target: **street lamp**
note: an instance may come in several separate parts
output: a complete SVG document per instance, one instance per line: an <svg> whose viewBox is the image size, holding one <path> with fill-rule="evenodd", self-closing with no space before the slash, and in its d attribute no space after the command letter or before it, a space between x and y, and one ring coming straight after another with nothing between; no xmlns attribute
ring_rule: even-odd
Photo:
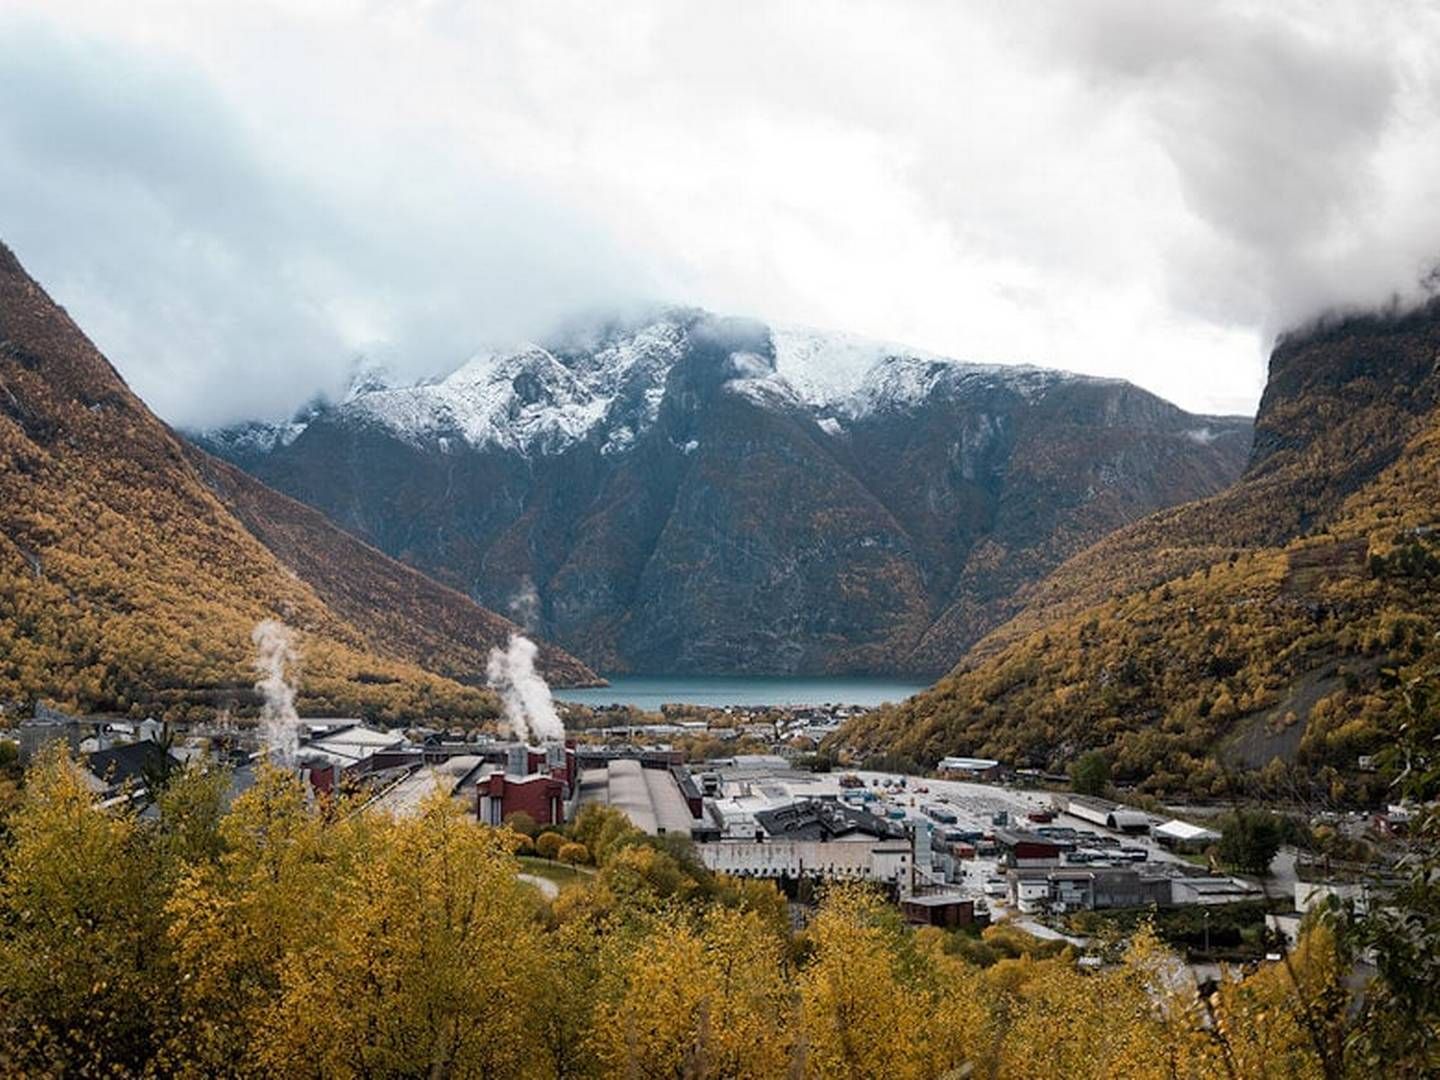
<svg viewBox="0 0 1440 1080"><path fill-rule="evenodd" d="M1208 907L1202 909L1202 915L1204 930L1204 944L1205 952L1208 959L1210 952L1210 934L1209 930L1210 914Z"/></svg>

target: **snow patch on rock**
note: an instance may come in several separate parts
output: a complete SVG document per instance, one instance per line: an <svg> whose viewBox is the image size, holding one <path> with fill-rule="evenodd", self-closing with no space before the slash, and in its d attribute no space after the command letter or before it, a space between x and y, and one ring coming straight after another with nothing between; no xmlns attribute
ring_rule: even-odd
<svg viewBox="0 0 1440 1080"><path fill-rule="evenodd" d="M358 360L346 394L333 406L311 406L287 422L245 424L204 435L243 454L262 454L295 441L317 415L381 426L412 445L453 453L462 446L499 448L529 456L558 454L583 441L594 440L606 456L629 453L658 421L672 371L701 345L710 350L729 333L734 351L723 354L725 390L766 409L807 412L833 437L848 423L872 414L906 414L923 407L934 396L1000 388L1035 400L1056 384L1078 377L1046 369L962 363L909 347L791 325L765 326L741 320L721 320L695 309L671 308L652 311L640 319L581 322L544 344L528 344L514 351L479 353L446 377L397 387L383 366Z"/></svg>

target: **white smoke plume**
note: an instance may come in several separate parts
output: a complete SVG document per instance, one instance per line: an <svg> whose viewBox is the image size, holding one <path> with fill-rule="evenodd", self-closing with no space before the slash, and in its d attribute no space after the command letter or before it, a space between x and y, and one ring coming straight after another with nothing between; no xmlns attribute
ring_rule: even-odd
<svg viewBox="0 0 1440 1080"><path fill-rule="evenodd" d="M289 628L277 620L264 620L254 627L251 636L256 648L255 669L261 677L255 684L255 689L262 694L261 734L272 763L288 767L293 763L299 744L299 719L295 707L295 687L288 677L299 661L299 655Z"/></svg>
<svg viewBox="0 0 1440 1080"><path fill-rule="evenodd" d="M541 605L538 591L533 581L528 575L521 580L520 588L508 603L508 608L512 616L530 635L539 632Z"/></svg>
<svg viewBox="0 0 1440 1080"><path fill-rule="evenodd" d="M506 720L514 736L527 742L564 739L564 727L556 711L548 685L535 669L534 661L539 649L534 642L519 633L510 637L507 649L493 648L489 656L487 671L489 685L501 695Z"/></svg>

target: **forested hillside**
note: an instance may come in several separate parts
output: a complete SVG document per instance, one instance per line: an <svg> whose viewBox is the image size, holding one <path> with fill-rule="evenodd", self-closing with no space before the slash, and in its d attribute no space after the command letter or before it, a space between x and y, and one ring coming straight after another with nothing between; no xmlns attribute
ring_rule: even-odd
<svg viewBox="0 0 1440 1080"><path fill-rule="evenodd" d="M306 711L393 718L441 713L477 719L495 715L493 696L423 671L416 662L434 655L456 676L465 672L457 652L415 638L413 631L434 603L417 595L405 611L352 620L354 605L330 605L290 567L280 561L245 529L197 474L180 442L139 401L85 336L24 271L10 251L0 246L0 701L51 700L76 709L157 712L175 716L227 707L246 708L252 701L252 629L261 619L280 618L300 633L305 677L301 704ZM330 566L331 575L353 575L356 589L364 586L367 563L350 560ZM456 604L445 600L448 622L435 620L437 639L457 623ZM478 679L483 669L477 646L467 644L470 676ZM487 632L500 626L495 616L474 609L474 618Z"/></svg>
<svg viewBox="0 0 1440 1080"><path fill-rule="evenodd" d="M981 752L1024 764L1060 768L1085 749L1101 749L1112 759L1117 779L1153 791L1217 794L1232 789L1242 773L1263 772L1263 783L1337 796L1362 795L1378 782L1356 773L1357 758L1387 747L1399 725L1394 696L1383 692L1435 647L1440 611L1440 306L1414 313L1349 318L1287 339L1275 349L1251 462L1243 481L1221 495L1152 516L1109 537L1066 564L1028 594L1028 608L986 640L934 689L897 709L854 723L837 741L859 752L932 762L945 753Z"/></svg>

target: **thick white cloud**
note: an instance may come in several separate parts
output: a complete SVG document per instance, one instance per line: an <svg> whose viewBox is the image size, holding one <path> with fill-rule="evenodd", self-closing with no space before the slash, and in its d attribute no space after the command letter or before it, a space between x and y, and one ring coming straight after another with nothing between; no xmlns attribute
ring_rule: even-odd
<svg viewBox="0 0 1440 1080"><path fill-rule="evenodd" d="M1440 250L1440 215L1431 191L1440 153L1440 21L1426 4L1120 2L739 4L260 0L238 3L14 0L0 18L0 234L95 336L140 393L173 421L197 424L286 410L314 391L335 389L356 351L380 353L405 375L448 369L479 345L537 333L566 312L645 297L858 332L975 360L1031 362L1128 377L1191 408L1226 412L1254 407L1272 333L1331 307L1407 295Z"/></svg>

